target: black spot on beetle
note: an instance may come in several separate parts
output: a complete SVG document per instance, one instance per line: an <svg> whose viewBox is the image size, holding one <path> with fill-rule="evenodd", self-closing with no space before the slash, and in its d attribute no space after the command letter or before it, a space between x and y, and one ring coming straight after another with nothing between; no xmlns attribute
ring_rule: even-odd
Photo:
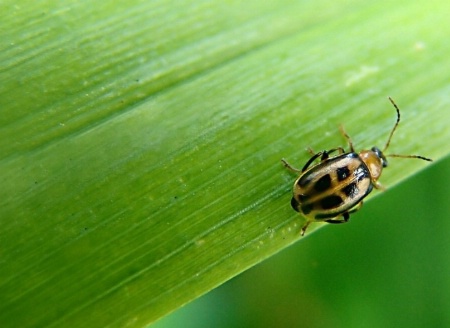
<svg viewBox="0 0 450 328"><path fill-rule="evenodd" d="M359 191L359 190L356 183L351 183L348 185L341 189L345 194L347 197L352 198L353 198L358 195Z"/></svg>
<svg viewBox="0 0 450 328"><path fill-rule="evenodd" d="M331 184L331 178L329 174L327 174L323 176L315 183L314 188L316 191L321 192L322 192L330 188Z"/></svg>
<svg viewBox="0 0 450 328"><path fill-rule="evenodd" d="M337 175L338 181L342 181L346 179L349 175L350 177L350 171L348 167L346 166L345 166L337 169Z"/></svg>
<svg viewBox="0 0 450 328"><path fill-rule="evenodd" d="M336 195L330 195L320 200L320 202L321 208L326 210L328 209L332 209L337 207L343 203L343 201L341 197Z"/></svg>
<svg viewBox="0 0 450 328"><path fill-rule="evenodd" d="M291 205L294 210L298 212L299 212L299 204L297 200L293 197L292 197L291 201Z"/></svg>
<svg viewBox="0 0 450 328"><path fill-rule="evenodd" d="M302 204L301 207L302 213L306 215L310 213L313 209L313 204L309 203L305 203L307 204Z"/></svg>

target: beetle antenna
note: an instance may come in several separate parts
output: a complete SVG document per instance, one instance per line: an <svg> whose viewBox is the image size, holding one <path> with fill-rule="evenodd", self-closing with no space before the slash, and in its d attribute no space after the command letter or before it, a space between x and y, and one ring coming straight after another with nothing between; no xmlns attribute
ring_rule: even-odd
<svg viewBox="0 0 450 328"><path fill-rule="evenodd" d="M390 134L387 142L382 152L384 152L388 147L390 143L392 137L400 121L400 112L399 108L390 96L388 98L395 108L397 112L397 120ZM403 155L393 154L389 154L384 156L389 157L408 158L415 158L420 159L431 162L433 160L419 155Z"/></svg>
<svg viewBox="0 0 450 328"><path fill-rule="evenodd" d="M398 107L391 97L388 97L388 98L395 108L397 112L397 120L393 128L390 133L389 137L383 150L381 151L383 152L388 148L392 137L396 129L399 124L400 120L400 111Z"/></svg>
<svg viewBox="0 0 450 328"><path fill-rule="evenodd" d="M432 162L434 160L418 155L403 155L393 154L385 155L385 156L388 157L406 158L414 158L421 159L423 160Z"/></svg>

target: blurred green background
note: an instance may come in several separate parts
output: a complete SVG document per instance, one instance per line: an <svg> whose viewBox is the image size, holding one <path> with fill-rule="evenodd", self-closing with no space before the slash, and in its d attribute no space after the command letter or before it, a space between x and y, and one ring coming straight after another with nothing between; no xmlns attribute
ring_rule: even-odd
<svg viewBox="0 0 450 328"><path fill-rule="evenodd" d="M450 327L450 255L449 251L450 211L450 157L432 165L410 179L378 195L365 204L361 211L353 215L349 224L327 227L311 234L306 238L154 324L152 328L187 327L395 327ZM400 159L391 165L402 165ZM388 188L389 181L383 181Z"/></svg>

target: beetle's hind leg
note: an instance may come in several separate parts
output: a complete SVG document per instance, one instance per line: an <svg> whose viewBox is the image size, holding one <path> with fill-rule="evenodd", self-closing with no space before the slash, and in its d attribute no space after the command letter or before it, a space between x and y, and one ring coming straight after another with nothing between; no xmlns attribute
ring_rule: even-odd
<svg viewBox="0 0 450 328"><path fill-rule="evenodd" d="M331 219L325 220L325 222L333 224L347 223L348 222L350 217L349 212L344 212L342 215L343 218L341 219Z"/></svg>
<svg viewBox="0 0 450 328"><path fill-rule="evenodd" d="M294 167L288 163L285 159L281 159L282 162L286 168L296 173L300 173L305 172L308 168L316 159L320 157L320 161L323 161L329 158L329 154L334 153L332 152L338 151L340 155L341 153L342 155L345 151L342 147L339 147L328 150L326 150L316 153L314 153L312 149L308 147L308 151L314 155L307 161L307 162L301 170Z"/></svg>
<svg viewBox="0 0 450 328"><path fill-rule="evenodd" d="M285 159L281 159L282 162L286 168L293 172L297 173L301 173L303 171L301 170L296 168L289 164Z"/></svg>
<svg viewBox="0 0 450 328"><path fill-rule="evenodd" d="M323 151L323 153L321 157L321 161L323 161L329 158L329 155L334 152L337 151L340 153L338 154L343 154L345 152L343 148L341 147L336 147L338 148L334 148L327 151Z"/></svg>
<svg viewBox="0 0 450 328"><path fill-rule="evenodd" d="M344 218L340 219L333 219L325 220L325 222L333 224L346 223L349 221L351 212L352 213L354 213L357 211L362 207L363 203L362 201L359 203L354 207L350 210L343 213L342 216Z"/></svg>
<svg viewBox="0 0 450 328"><path fill-rule="evenodd" d="M321 156L323 157L326 152L326 151L324 152L319 152L313 155L307 162L301 170L297 169L290 165L287 161L283 159L281 160L286 168L287 168L292 171L297 173L301 173L307 170L310 165L319 157Z"/></svg>

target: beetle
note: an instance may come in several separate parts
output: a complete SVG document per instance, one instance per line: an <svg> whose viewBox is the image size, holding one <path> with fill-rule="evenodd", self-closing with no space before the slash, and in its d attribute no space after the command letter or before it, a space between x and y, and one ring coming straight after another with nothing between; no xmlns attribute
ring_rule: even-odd
<svg viewBox="0 0 450 328"><path fill-rule="evenodd" d="M351 151L345 152L344 148L339 147L314 153L309 147L308 150L313 156L309 159L301 170L295 168L282 158L283 165L288 169L300 174L293 184L293 196L291 200L291 205L294 210L305 216L307 220L301 229L302 237L311 222L324 222L336 224L349 222L350 215L361 208L364 198L374 189L385 189L378 181L384 168L388 166L387 157L414 158L429 161L433 160L419 155L412 155L384 154L390 144L392 137L400 122L400 110L392 98L388 97L397 112L397 120L389 135L387 142L382 150L375 146L368 150L363 150L357 153L350 137L341 124L340 131L347 142ZM335 151L339 152L335 157L329 157ZM311 165L320 157L320 162L312 166Z"/></svg>

